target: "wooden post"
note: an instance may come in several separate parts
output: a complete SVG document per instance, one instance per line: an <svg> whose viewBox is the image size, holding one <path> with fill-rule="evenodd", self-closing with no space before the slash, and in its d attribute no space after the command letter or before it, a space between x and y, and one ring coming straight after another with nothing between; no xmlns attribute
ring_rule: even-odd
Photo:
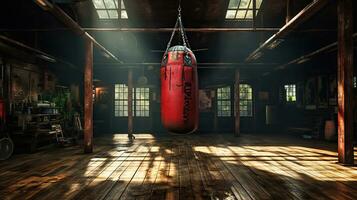
<svg viewBox="0 0 357 200"><path fill-rule="evenodd" d="M128 74L128 137L131 138L132 138L133 130L133 84L132 69L129 69Z"/></svg>
<svg viewBox="0 0 357 200"><path fill-rule="evenodd" d="M92 153L93 151L93 95L93 42L89 40L85 40L85 57L84 78L84 152L87 153Z"/></svg>
<svg viewBox="0 0 357 200"><path fill-rule="evenodd" d="M218 103L214 104L214 116L213 123L214 131L218 131L218 108L217 104ZM217 88L215 91L215 102L217 102Z"/></svg>
<svg viewBox="0 0 357 200"><path fill-rule="evenodd" d="M286 23L287 23L292 19L293 15L293 0L287 0L286 11L287 11L286 14Z"/></svg>
<svg viewBox="0 0 357 200"><path fill-rule="evenodd" d="M338 3L338 73L338 79L337 83L338 91L338 161L343 164L352 165L354 162L353 139L353 112L352 105L353 101L352 97L353 93L353 27L353 11L352 0L339 0Z"/></svg>
<svg viewBox="0 0 357 200"><path fill-rule="evenodd" d="M3 78L2 82L3 84L2 86L3 94L2 94L4 99L7 101L10 99L11 95L10 96L11 85L10 80L11 76L10 71L11 67L6 63L2 63L3 69Z"/></svg>
<svg viewBox="0 0 357 200"><path fill-rule="evenodd" d="M7 110L8 114L12 114L13 112L13 106L12 108L13 100L12 83L12 72L13 70L10 64L6 63L5 70L6 68L6 75L5 73L6 83L6 93L5 91L6 96Z"/></svg>
<svg viewBox="0 0 357 200"><path fill-rule="evenodd" d="M240 136L240 82L240 74L239 69L236 69L235 74L235 85L234 89L235 97L235 107L236 105L235 114L235 136Z"/></svg>

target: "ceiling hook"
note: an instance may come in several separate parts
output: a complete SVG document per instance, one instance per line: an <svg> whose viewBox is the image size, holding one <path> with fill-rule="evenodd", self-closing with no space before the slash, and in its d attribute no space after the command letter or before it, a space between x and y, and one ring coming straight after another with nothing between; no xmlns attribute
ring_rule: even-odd
<svg viewBox="0 0 357 200"><path fill-rule="evenodd" d="M181 0L179 0L178 11L180 16L181 12Z"/></svg>

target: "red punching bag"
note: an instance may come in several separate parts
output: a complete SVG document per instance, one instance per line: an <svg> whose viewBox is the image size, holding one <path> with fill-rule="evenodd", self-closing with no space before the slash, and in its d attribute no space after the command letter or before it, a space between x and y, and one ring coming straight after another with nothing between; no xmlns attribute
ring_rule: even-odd
<svg viewBox="0 0 357 200"><path fill-rule="evenodd" d="M197 64L196 59L192 51L185 46L175 46L168 49L167 53L164 57L161 69L161 112L162 124L168 131L181 134L192 133L198 128L198 85Z"/></svg>
<svg viewBox="0 0 357 200"><path fill-rule="evenodd" d="M183 134L193 133L198 127L198 85L197 64L195 56L187 46L189 46L187 38L181 20L181 9L179 5L178 12L178 17L173 31L165 52L160 70L161 80L161 119L163 125L169 132ZM179 29L183 44L182 46L174 46L170 48L171 42L175 34L177 28Z"/></svg>

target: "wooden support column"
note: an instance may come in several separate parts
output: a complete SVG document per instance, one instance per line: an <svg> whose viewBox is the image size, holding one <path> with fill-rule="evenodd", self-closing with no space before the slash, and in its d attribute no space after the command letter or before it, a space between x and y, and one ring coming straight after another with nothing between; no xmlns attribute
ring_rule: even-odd
<svg viewBox="0 0 357 200"><path fill-rule="evenodd" d="M235 136L240 136L240 102L240 73L239 69L236 69L235 74L235 83L234 88L235 104L236 108L235 111Z"/></svg>
<svg viewBox="0 0 357 200"><path fill-rule="evenodd" d="M133 101L133 80L132 69L129 69L128 72L128 137L131 139L133 135Z"/></svg>
<svg viewBox="0 0 357 200"><path fill-rule="evenodd" d="M214 131L219 131L218 128L218 108L217 104L214 104L214 116L213 123ZM216 89L215 102L217 102L217 91Z"/></svg>
<svg viewBox="0 0 357 200"><path fill-rule="evenodd" d="M5 76L6 80L5 95L6 95L5 98L7 102L6 101L7 106L7 110L8 114L12 114L13 113L12 106L13 102L12 85L12 68L10 64L6 63L5 66Z"/></svg>
<svg viewBox="0 0 357 200"><path fill-rule="evenodd" d="M93 42L87 39L85 41L85 57L84 78L84 152L87 153L92 153L93 151Z"/></svg>
<svg viewBox="0 0 357 200"><path fill-rule="evenodd" d="M353 99L352 100L353 93L353 16L352 12L353 12L352 0L338 0L338 70L338 117L338 159L340 163L350 165L354 164L353 137L353 111L352 107Z"/></svg>
<svg viewBox="0 0 357 200"><path fill-rule="evenodd" d="M10 83L11 75L11 71L10 73L11 68L8 64L3 61L2 60L3 69L3 78L2 82L3 98L7 101L9 100L11 96L10 91L11 93L11 81Z"/></svg>

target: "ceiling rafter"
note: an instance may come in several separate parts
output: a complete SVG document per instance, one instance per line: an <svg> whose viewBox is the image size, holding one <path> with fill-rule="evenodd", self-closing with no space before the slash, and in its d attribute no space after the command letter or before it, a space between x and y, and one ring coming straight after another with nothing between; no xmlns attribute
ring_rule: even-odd
<svg viewBox="0 0 357 200"><path fill-rule="evenodd" d="M313 16L319 11L327 4L329 0L314 0L313 2L308 5L303 9L294 17L287 23L276 33L268 39L263 43L246 58L247 62L258 59L263 55L263 51L267 49L271 49L275 48L278 44L278 43L282 42L282 38L284 38L301 24L309 19Z"/></svg>

